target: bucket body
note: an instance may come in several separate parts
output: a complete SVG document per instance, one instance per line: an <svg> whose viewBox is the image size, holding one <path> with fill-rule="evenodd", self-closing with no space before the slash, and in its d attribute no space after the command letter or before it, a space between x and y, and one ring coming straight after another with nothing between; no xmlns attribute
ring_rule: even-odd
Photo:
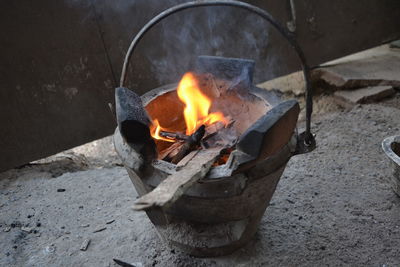
<svg viewBox="0 0 400 267"><path fill-rule="evenodd" d="M194 185L178 200L168 209L150 211L146 213L166 243L173 247L195 256L201 257L218 256L228 254L241 247L251 240L256 232L261 219L270 201L286 165L296 146L296 140L294 136L277 154L262 161L249 170L226 177L212 177L212 172ZM140 156L124 141L117 128L114 135L114 142L116 150L122 160L131 180L140 196L149 192L175 170L173 165L165 162L157 161L153 163L149 170L142 172L138 170L135 160L140 160Z"/></svg>

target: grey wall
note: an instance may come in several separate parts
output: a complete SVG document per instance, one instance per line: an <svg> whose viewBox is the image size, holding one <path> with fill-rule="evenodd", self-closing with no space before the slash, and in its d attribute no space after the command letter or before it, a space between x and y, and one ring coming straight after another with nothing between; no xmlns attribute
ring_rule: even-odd
<svg viewBox="0 0 400 267"><path fill-rule="evenodd" d="M90 141L111 134L116 124L106 103L113 102L113 90L119 77L124 55L133 36L150 18L171 5L187 1L157 0L45 0L37 1L18 0L0 2L0 31L2 35L0 42L0 170L4 170ZM262 81L297 70L299 66L297 59L286 43L263 21L243 11L225 7L184 11L168 19L149 33L143 40L134 56L129 74L128 85L139 93L143 93L164 83L176 82L194 57L201 54L253 58L257 63L256 81ZM399 38L400 34L400 0L296 0L295 4L297 20L296 36L309 62L314 65ZM285 26L291 15L289 1L269 1L253 0L248 2L266 9Z"/></svg>

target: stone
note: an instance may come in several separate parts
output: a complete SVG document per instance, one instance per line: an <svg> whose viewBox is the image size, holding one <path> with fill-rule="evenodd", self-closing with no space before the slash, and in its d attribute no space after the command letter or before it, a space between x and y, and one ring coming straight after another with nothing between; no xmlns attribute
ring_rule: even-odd
<svg viewBox="0 0 400 267"><path fill-rule="evenodd" d="M80 248L81 251L86 251L91 241L90 239L85 239L81 245Z"/></svg>
<svg viewBox="0 0 400 267"><path fill-rule="evenodd" d="M382 85L398 87L400 86L400 53L396 52L389 52L388 53L381 55L358 59L338 64L334 64L313 70L312 75L312 79L316 81L323 81L329 85L341 89L352 89L370 86L382 86Z"/></svg>
<svg viewBox="0 0 400 267"><path fill-rule="evenodd" d="M335 99L340 105L345 106L349 104L353 105L358 104L362 104L375 102L395 94L395 91L392 86L373 86L355 90L342 90L334 92Z"/></svg>
<svg viewBox="0 0 400 267"><path fill-rule="evenodd" d="M21 227L21 230L28 233L31 233L33 229L30 227Z"/></svg>
<svg viewBox="0 0 400 267"><path fill-rule="evenodd" d="M390 48L394 48L399 49L400 47L400 40L397 40L390 43Z"/></svg>
<svg viewBox="0 0 400 267"><path fill-rule="evenodd" d="M259 87L268 90L277 90L283 93L288 94L293 94L297 96L299 96L305 94L305 84L304 75L302 71L298 71L290 74L273 79L257 85Z"/></svg>

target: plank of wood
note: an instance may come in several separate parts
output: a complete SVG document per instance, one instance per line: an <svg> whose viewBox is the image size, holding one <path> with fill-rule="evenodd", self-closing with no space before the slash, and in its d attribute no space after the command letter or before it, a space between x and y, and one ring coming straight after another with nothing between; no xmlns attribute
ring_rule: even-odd
<svg viewBox="0 0 400 267"><path fill-rule="evenodd" d="M159 207L161 208L168 207L174 203L187 189L197 181L202 178L207 174L215 160L220 154L224 147L217 147L199 151L187 164L184 168L172 174L163 181L152 191L136 200L133 208L136 210L147 210L151 208Z"/></svg>
<svg viewBox="0 0 400 267"><path fill-rule="evenodd" d="M193 151L192 151L187 155L179 162L178 161L177 167L183 168L182 167L184 166L193 159L193 158L199 151L200 150L195 150Z"/></svg>

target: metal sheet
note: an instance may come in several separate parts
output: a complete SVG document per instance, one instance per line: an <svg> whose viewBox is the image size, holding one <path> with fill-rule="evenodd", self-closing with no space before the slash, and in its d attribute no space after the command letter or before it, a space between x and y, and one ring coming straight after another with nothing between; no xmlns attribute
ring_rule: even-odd
<svg viewBox="0 0 400 267"><path fill-rule="evenodd" d="M112 133L114 126L113 118L107 104L113 97L113 80L95 20L90 6L75 6L59 0L44 0L40 1L1 1L0 6L0 31L2 35L0 42L0 55L1 59L0 70L0 171L35 160Z"/></svg>

